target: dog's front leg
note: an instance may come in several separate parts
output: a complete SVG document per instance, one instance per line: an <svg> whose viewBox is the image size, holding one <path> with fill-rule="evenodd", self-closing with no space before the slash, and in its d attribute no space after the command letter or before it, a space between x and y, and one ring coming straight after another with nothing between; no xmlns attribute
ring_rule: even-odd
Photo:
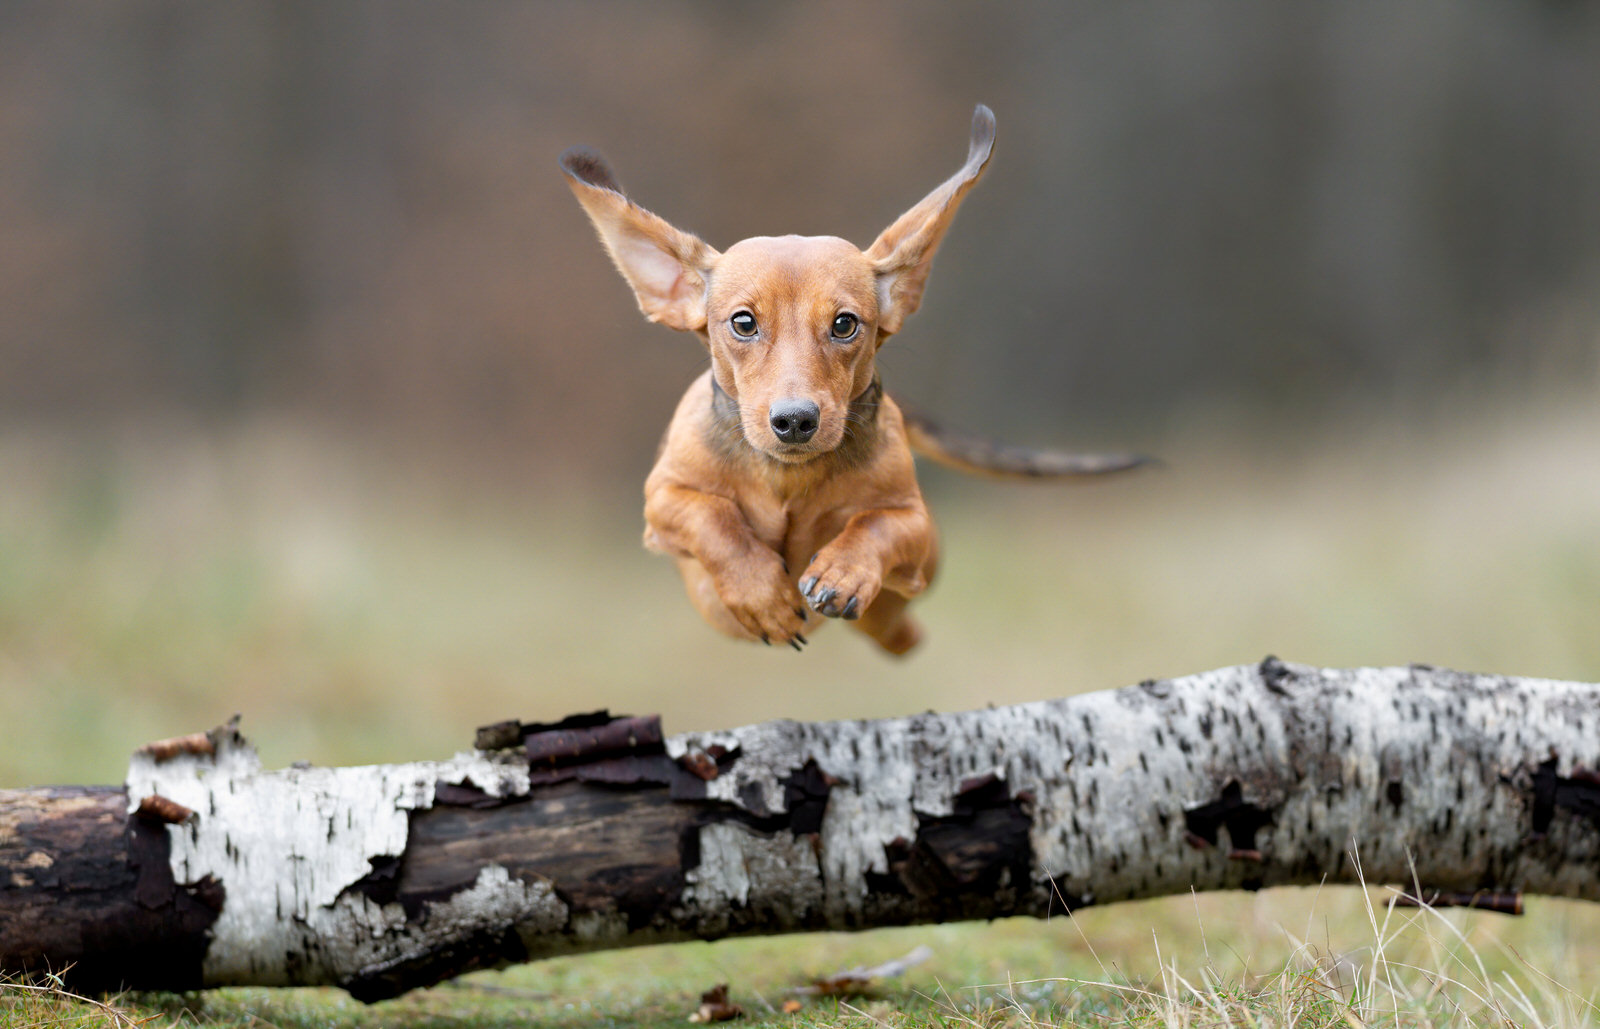
<svg viewBox="0 0 1600 1029"><path fill-rule="evenodd" d="M840 533L816 554L800 579L799 589L814 610L829 617L860 618L885 586L907 598L927 588L927 564L934 551L934 527L926 509L919 504L909 507L877 508L859 512L849 519Z"/></svg>
<svg viewBox="0 0 1600 1029"><path fill-rule="evenodd" d="M727 498L676 485L664 484L649 490L646 501L646 547L681 558L691 558L703 568L727 612L749 638L769 642L803 643L804 605L789 577L782 557L757 537L737 505ZM723 621L707 613L714 626Z"/></svg>

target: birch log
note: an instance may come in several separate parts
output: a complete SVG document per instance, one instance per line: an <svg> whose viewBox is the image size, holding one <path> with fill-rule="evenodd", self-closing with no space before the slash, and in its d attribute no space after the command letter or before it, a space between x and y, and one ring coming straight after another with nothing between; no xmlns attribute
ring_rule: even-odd
<svg viewBox="0 0 1600 1029"><path fill-rule="evenodd" d="M0 966L10 973L71 966L78 987L183 989L238 984L339 984L363 1000L381 999L470 970L573 952L676 940L1059 913L1089 905L1182 892L1357 881L1356 854L1365 882L1416 886L1437 902L1519 905L1520 891L1600 900L1600 685L1463 674L1423 667L1325 671L1274 660L1060 700L965 713L837 723L778 722L663 738L656 720L581 715L553 725L506 723L480 731L478 749L444 762L266 771L233 726L141 749L124 786L0 791Z"/></svg>

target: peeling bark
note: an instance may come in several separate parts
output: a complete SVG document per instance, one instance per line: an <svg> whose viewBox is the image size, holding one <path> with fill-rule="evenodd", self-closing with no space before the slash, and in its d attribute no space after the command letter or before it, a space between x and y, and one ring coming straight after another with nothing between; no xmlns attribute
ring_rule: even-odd
<svg viewBox="0 0 1600 1029"><path fill-rule="evenodd" d="M772 722L734 730L663 737L656 719L581 715L551 724L501 723L479 731L479 749L444 762L266 771L233 726L140 749L124 786L0 791L0 968L20 973L74 964L69 978L82 989L338 983L363 1001L380 999L474 969L580 951L688 939L1058 913L1083 906L1181 892L1356 881L1355 852L1366 881L1416 887L1424 901L1519 911L1521 891L1600 900L1600 685L1470 675L1426 668L1323 670L1269 660L1259 664L1055 701L955 714L841 723Z"/></svg>

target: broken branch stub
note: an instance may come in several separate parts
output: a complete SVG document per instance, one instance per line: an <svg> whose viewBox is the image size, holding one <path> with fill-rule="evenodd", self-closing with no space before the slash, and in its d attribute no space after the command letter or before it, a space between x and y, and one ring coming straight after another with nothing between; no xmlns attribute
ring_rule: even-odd
<svg viewBox="0 0 1600 1029"><path fill-rule="evenodd" d="M81 988L338 983L363 1000L380 999L472 969L589 950L687 939L1057 913L1092 904L1182 892L1358 880L1354 849L1366 882L1396 884L1421 901L1517 910L1522 891L1600 900L1600 686L1410 668L1326 670L1267 662L1060 700L964 713L836 723L779 722L663 738L656 720L588 714L545 725L508 722L479 731L484 748L443 762L265 771L233 725L133 756L125 789L0 791L0 962L9 973L64 968Z"/></svg>

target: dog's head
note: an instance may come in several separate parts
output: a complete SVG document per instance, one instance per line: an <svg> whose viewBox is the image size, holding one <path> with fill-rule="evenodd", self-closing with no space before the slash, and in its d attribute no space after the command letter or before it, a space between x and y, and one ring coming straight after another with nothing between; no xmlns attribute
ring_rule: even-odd
<svg viewBox="0 0 1600 1029"><path fill-rule="evenodd" d="M900 217L864 251L839 238L789 236L748 238L721 252L630 201L600 156L581 147L568 150L560 159L570 185L649 320L698 334L709 348L716 385L737 404L745 441L773 460L798 465L836 449L845 438L851 401L872 386L876 350L920 304L933 256L962 199L982 173L992 150L995 126L992 112L981 104L975 109L967 159L961 170Z"/></svg>

